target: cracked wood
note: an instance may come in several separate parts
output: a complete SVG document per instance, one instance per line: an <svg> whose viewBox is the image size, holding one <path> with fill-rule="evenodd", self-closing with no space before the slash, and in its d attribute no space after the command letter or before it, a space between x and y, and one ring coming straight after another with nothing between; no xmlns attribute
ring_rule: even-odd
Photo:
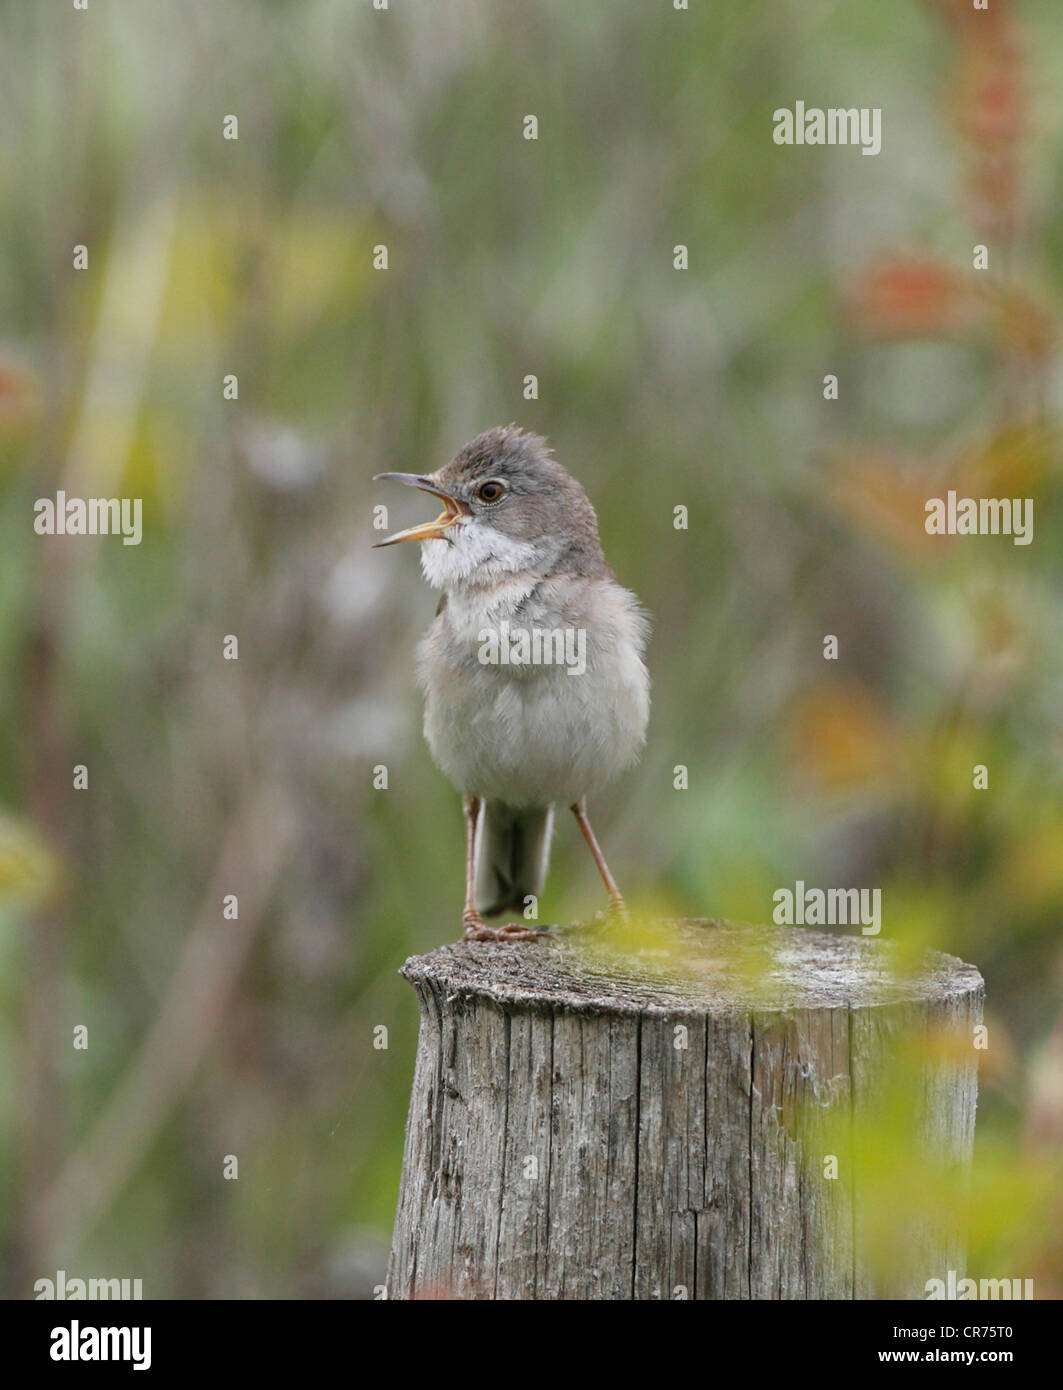
<svg viewBox="0 0 1063 1390"><path fill-rule="evenodd" d="M959 1230L932 1202L896 1217L878 1209L874 1154L904 1133L905 1152L935 1192L961 1175L972 1149L977 1080L972 1031L981 1018L983 986L977 970L952 957L930 952L913 974L889 942L803 930L702 921L658 923L644 937L615 939L608 929L571 929L536 945L456 944L407 961L402 972L418 992L421 1022L388 1284L391 1298L660 1299L923 1297L925 1280L964 1266ZM837 1160L837 1179L823 1176L829 1153Z"/></svg>

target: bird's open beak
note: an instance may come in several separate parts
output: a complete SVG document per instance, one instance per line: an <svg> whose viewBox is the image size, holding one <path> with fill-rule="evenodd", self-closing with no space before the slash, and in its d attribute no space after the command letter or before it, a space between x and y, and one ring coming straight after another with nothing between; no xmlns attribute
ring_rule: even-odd
<svg viewBox="0 0 1063 1390"><path fill-rule="evenodd" d="M468 513L468 508L462 503L439 489L431 479L425 476L398 472L387 472L375 476L374 480L391 479L419 489L439 498L444 502L445 511L435 520L411 527L374 544L374 549L405 541L441 538L459 517Z"/></svg>

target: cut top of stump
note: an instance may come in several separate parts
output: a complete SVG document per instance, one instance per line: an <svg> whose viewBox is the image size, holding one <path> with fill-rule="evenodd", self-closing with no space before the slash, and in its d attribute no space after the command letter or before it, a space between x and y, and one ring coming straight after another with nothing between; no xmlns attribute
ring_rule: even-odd
<svg viewBox="0 0 1063 1390"><path fill-rule="evenodd" d="M683 919L631 926L623 924L556 929L538 941L512 944L456 943L407 960L401 972L416 988L428 987L456 997L478 997L522 1009L616 1014L766 1012L800 1009L839 1009L943 1001L982 992L983 982L978 970L953 956L929 950L914 960L895 943L861 936L843 936L796 927L767 927L705 919Z"/></svg>

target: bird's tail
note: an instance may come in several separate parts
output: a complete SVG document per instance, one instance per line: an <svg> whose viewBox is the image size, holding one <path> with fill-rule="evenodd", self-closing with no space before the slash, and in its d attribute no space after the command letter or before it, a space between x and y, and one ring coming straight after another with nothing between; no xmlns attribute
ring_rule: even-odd
<svg viewBox="0 0 1063 1390"><path fill-rule="evenodd" d="M495 800L481 803L475 842L475 905L480 914L491 915L509 910L524 912L528 895L538 897L542 890L548 864L554 807L536 808L514 808Z"/></svg>

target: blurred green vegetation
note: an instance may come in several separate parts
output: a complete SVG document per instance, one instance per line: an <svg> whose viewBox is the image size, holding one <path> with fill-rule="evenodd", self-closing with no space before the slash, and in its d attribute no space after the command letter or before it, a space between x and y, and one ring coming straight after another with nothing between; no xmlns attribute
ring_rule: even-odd
<svg viewBox="0 0 1063 1390"><path fill-rule="evenodd" d="M379 1282L395 1199L416 1024L413 998L395 972L404 957L456 935L461 883L460 805L423 748L412 650L435 607L410 554L369 551L375 471L435 468L482 428L514 420L545 433L596 502L608 558L653 614L654 715L643 765L594 813L621 886L659 911L769 921L775 887L794 883L882 886L885 932L971 959L986 975L991 1044L982 1069L972 1274L1037 1274L1039 1294L1063 1292L1059 1210L1025 1174L1062 1153L1063 789L1060 453L1063 250L1063 36L1053 0L1026 0L973 18L961 0L717 5L394 0L387 13L341 0L92 1L88 12L0 0L0 218L0 1189L9 1293L54 1270L142 1277L148 1296L353 1296ZM1034 544L926 537L922 503L948 490L1035 498ZM33 502L56 493L144 498L144 544L34 536ZM884 109L884 151L775 147L770 114L796 101ZM543 919L574 920L599 907L598 884L571 826L560 828ZM990 245L990 271L970 270L974 244ZM240 1181L221 1181L224 1155L240 1157ZM239 662L221 660L224 635L239 636ZM839 401L822 399L824 374L840 376ZM220 915L228 892L241 898L238 923ZM824 634L839 636L840 660L823 661ZM88 1025L89 1050L72 1050L73 1025ZM690 270L672 269L675 244L690 247ZM521 138L526 113L539 116L538 142Z"/></svg>

